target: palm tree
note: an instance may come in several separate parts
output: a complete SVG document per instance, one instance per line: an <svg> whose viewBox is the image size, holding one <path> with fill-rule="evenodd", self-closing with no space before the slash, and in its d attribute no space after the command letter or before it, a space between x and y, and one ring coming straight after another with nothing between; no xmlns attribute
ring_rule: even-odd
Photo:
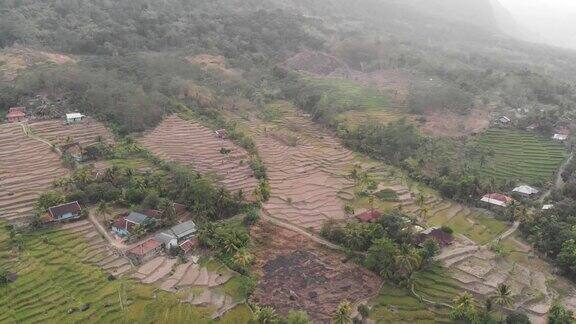
<svg viewBox="0 0 576 324"><path fill-rule="evenodd" d="M291 310L288 314L286 318L286 324L310 324L312 323L309 318L307 313L304 311L299 311Z"/></svg>
<svg viewBox="0 0 576 324"><path fill-rule="evenodd" d="M278 317L275 312L275 311L272 307L266 306L265 307L255 306L253 314L254 314L254 320L259 324L264 324L277 323L278 321Z"/></svg>
<svg viewBox="0 0 576 324"><path fill-rule="evenodd" d="M492 297L493 302L501 307L508 307L512 306L513 300L511 295L511 291L509 286L505 284L499 284L496 291L495 295L493 296Z"/></svg>
<svg viewBox="0 0 576 324"><path fill-rule="evenodd" d="M475 301L471 294L467 292L455 298L453 304L453 308L450 313L450 318L457 320L464 320L468 321L473 322L477 315Z"/></svg>
<svg viewBox="0 0 576 324"><path fill-rule="evenodd" d="M250 265L254 262L254 256L246 250L245 249L241 249L235 253L234 256L234 263L239 266L243 268L244 268Z"/></svg>
<svg viewBox="0 0 576 324"><path fill-rule="evenodd" d="M334 314L333 319L334 320L334 324L349 324L351 321L351 313L352 309L350 304L347 300L343 300L339 305Z"/></svg>
<svg viewBox="0 0 576 324"><path fill-rule="evenodd" d="M414 271L420 267L421 257L416 249L408 245L404 244L400 247L398 255L395 256L394 260L395 266L399 274L409 280Z"/></svg>

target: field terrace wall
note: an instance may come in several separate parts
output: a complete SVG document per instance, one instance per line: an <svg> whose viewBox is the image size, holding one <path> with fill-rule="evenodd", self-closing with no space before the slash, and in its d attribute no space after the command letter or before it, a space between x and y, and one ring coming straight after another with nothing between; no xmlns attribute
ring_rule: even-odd
<svg viewBox="0 0 576 324"><path fill-rule="evenodd" d="M260 155L267 168L267 172L271 189L271 198L263 206L264 211L274 217L289 222L302 228L320 229L325 221L333 219L340 220L347 218L343 208L343 199L352 199L353 184L346 176L346 169L353 163L353 153L340 145L338 140L308 120L303 117L287 116L279 123L280 129L293 129L299 138L295 146L288 145L271 131L262 127L254 128L255 138Z"/></svg>
<svg viewBox="0 0 576 324"><path fill-rule="evenodd" d="M53 181L65 175L68 171L63 166L58 155L52 151L47 144L29 137L25 135L20 125L10 124L0 126L0 220L18 223L23 223L33 216L34 205L39 195L45 191L49 190Z"/></svg>
<svg viewBox="0 0 576 324"><path fill-rule="evenodd" d="M87 118L80 123L66 124L64 120L50 120L31 123L29 125L34 134L43 138L56 145L63 145L70 139L74 142L78 142L83 146L91 145L96 143L100 136L104 142L113 143L113 136L103 124L91 118Z"/></svg>
<svg viewBox="0 0 576 324"><path fill-rule="evenodd" d="M140 140L141 144L163 159L191 166L200 173L215 173L219 178L219 184L233 193L243 190L245 197L251 198L258 184L250 165L250 157L246 150L237 146L229 140L216 138L215 132L197 123L184 120L176 116L169 116L153 131ZM231 151L228 155L220 152L222 148Z"/></svg>

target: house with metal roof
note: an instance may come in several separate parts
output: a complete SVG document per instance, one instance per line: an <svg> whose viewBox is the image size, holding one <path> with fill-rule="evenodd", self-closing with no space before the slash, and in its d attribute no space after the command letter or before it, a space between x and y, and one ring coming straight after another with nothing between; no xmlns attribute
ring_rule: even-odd
<svg viewBox="0 0 576 324"><path fill-rule="evenodd" d="M83 120L86 116L80 113L67 113L66 116L66 122L69 124L74 123L78 123L83 121Z"/></svg>
<svg viewBox="0 0 576 324"><path fill-rule="evenodd" d="M197 226L192 220L176 225L169 229L163 231L159 233L155 236L155 239L161 242L168 248L175 246L193 237L197 231Z"/></svg>
<svg viewBox="0 0 576 324"><path fill-rule="evenodd" d="M49 208L49 213L53 221L60 221L76 219L81 217L81 208L78 202L72 202L55 206Z"/></svg>
<svg viewBox="0 0 576 324"><path fill-rule="evenodd" d="M524 197L529 198L533 197L539 194L539 190L530 186L526 185L522 185L513 189L513 192L518 194Z"/></svg>
<svg viewBox="0 0 576 324"><path fill-rule="evenodd" d="M485 194L481 199L481 201L488 204L500 207L506 207L514 200L510 197L503 194L495 193Z"/></svg>

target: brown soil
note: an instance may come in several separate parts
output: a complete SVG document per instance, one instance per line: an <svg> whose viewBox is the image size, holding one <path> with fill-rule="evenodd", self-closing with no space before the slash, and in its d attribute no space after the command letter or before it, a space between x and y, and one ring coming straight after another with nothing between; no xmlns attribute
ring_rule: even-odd
<svg viewBox="0 0 576 324"><path fill-rule="evenodd" d="M9 81L13 81L16 77L19 71L31 67L36 64L47 63L61 64L70 63L76 63L75 59L65 55L34 50L32 49L20 46L15 46L0 53L0 80Z"/></svg>
<svg viewBox="0 0 576 324"><path fill-rule="evenodd" d="M299 53L285 61L284 65L289 68L295 70L323 76L327 76L335 72L344 73L349 71L349 67L340 58L326 53L313 51L305 51Z"/></svg>
<svg viewBox="0 0 576 324"><path fill-rule="evenodd" d="M199 54L201 55L191 56L185 58L188 62L192 64L201 66L204 70L214 72L230 80L238 80L242 77L242 73L238 70L226 68L226 60L222 55Z"/></svg>
<svg viewBox="0 0 576 324"><path fill-rule="evenodd" d="M302 117L294 116L286 116L275 125L275 129L260 127L253 127L254 138L261 157L266 166L271 188L271 197L263 206L264 211L274 217L303 228L320 229L325 221L333 219L342 220L348 218L343 209L343 199L351 199L353 183L345 177L346 169L351 165L353 158L353 153L342 147L336 138L310 121ZM277 134L298 134L297 140L292 140L287 143L286 138Z"/></svg>
<svg viewBox="0 0 576 324"><path fill-rule="evenodd" d="M88 118L81 123L67 125L63 120L52 120L30 123L29 125L35 135L37 135L45 139L54 144L59 145L65 144L69 139L73 142L78 142L83 146L90 145L96 143L99 136L101 137L104 142L113 143L113 136L103 124L91 118Z"/></svg>
<svg viewBox="0 0 576 324"><path fill-rule="evenodd" d="M273 306L280 314L285 315L292 309L301 309L306 311L315 322L329 321L334 311L342 300L347 300L354 304L366 299L374 298L378 293L381 281L379 276L351 262L346 262L344 256L324 248L314 243L303 236L291 231L265 223L253 227L252 235L256 244L255 254L257 258L255 269L261 279L255 292L252 297L253 301L265 305Z"/></svg>
<svg viewBox="0 0 576 324"><path fill-rule="evenodd" d="M0 182L0 220L21 223L26 222L33 214L33 210L36 200L41 193L50 189L53 181L65 175L68 171L62 165L59 155L51 151L48 145L25 135L20 125L14 124L0 125Z"/></svg>
<svg viewBox="0 0 576 324"><path fill-rule="evenodd" d="M220 178L219 183L224 187L232 192L242 191L249 199L259 183L249 165L250 159L248 153L242 148L227 140L217 138L213 131L199 124L181 119L175 115L167 118L155 129L140 140L141 144L163 159L193 166L195 170L201 173L214 173ZM222 148L230 150L230 154L224 154L220 152Z"/></svg>
<svg viewBox="0 0 576 324"><path fill-rule="evenodd" d="M488 110L476 109L467 115L461 115L450 112L441 111L443 112L430 112L425 115L426 121L424 125L421 128L425 133L437 136L458 137L476 134L489 127L490 123Z"/></svg>

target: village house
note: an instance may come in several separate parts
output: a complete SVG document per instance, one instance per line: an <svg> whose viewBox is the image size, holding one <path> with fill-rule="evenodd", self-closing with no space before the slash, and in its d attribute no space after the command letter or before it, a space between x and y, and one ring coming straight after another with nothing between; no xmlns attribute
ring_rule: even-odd
<svg viewBox="0 0 576 324"><path fill-rule="evenodd" d="M162 243L154 239L149 239L135 246L127 251L126 254L134 263L140 264L158 255L162 250Z"/></svg>
<svg viewBox="0 0 576 324"><path fill-rule="evenodd" d="M423 231L416 235L415 240L415 244L422 246L426 240L431 239L436 241L441 248L452 244L454 239L452 235L446 232L439 228L435 227L434 228L430 228Z"/></svg>
<svg viewBox="0 0 576 324"><path fill-rule="evenodd" d="M226 139L226 130L224 129L220 129L215 131L215 136L219 139Z"/></svg>
<svg viewBox="0 0 576 324"><path fill-rule="evenodd" d="M552 138L555 140L562 141L566 141L568 138L570 134L570 130L567 128L566 128L563 127L556 130Z"/></svg>
<svg viewBox="0 0 576 324"><path fill-rule="evenodd" d="M75 143L70 143L62 145L60 148L63 154L68 154L74 161L78 162L82 162L83 160L83 151L81 146L79 142L73 142Z"/></svg>
<svg viewBox="0 0 576 324"><path fill-rule="evenodd" d="M49 208L49 213L52 221L63 221L77 219L81 217L81 208L78 201L72 202L55 206Z"/></svg>
<svg viewBox="0 0 576 324"><path fill-rule="evenodd" d="M502 126L506 126L510 125L511 121L511 119L509 117L505 116L501 116L496 120L497 124L498 124Z"/></svg>
<svg viewBox="0 0 576 324"><path fill-rule="evenodd" d="M197 231L197 226L192 220L176 225L169 229L163 231L159 233L155 236L155 239L163 243L166 249L176 246L194 237L194 236Z"/></svg>
<svg viewBox="0 0 576 324"><path fill-rule="evenodd" d="M552 204L545 204L544 206L543 204L542 210L549 210L553 208L555 206Z"/></svg>
<svg viewBox="0 0 576 324"><path fill-rule="evenodd" d="M14 107L10 108L7 115L6 116L7 122L10 123L21 122L26 120L26 108L24 107Z"/></svg>
<svg viewBox="0 0 576 324"><path fill-rule="evenodd" d="M128 236L133 228L137 226L143 227L155 221L154 219L147 216L141 213L135 212L130 212L128 216L117 219L113 222L112 226L112 230L118 235L122 237Z"/></svg>
<svg viewBox="0 0 576 324"><path fill-rule="evenodd" d="M481 199L481 201L490 205L500 207L507 207L513 200L512 198L503 194L495 193L485 194Z"/></svg>
<svg viewBox="0 0 576 324"><path fill-rule="evenodd" d="M86 116L82 114L78 113L67 113L66 116L66 121L68 124L79 123L83 121L83 120Z"/></svg>
<svg viewBox="0 0 576 324"><path fill-rule="evenodd" d="M527 198L533 198L539 194L539 190L530 186L526 185L522 185L513 189L513 193L519 194L521 196Z"/></svg>
<svg viewBox="0 0 576 324"><path fill-rule="evenodd" d="M357 215L356 214L356 218L361 222L368 223L374 223L378 221L382 216L382 215L379 210L373 209L371 209Z"/></svg>

